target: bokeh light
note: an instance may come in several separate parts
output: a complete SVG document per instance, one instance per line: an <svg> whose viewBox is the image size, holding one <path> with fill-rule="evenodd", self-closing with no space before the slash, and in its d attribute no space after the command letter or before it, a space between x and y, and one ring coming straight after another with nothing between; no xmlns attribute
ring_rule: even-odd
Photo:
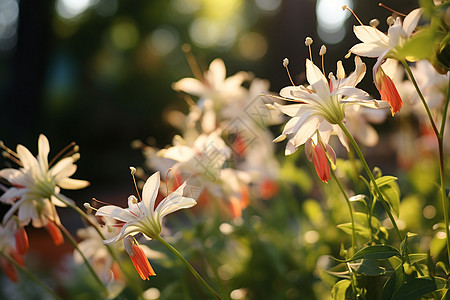
<svg viewBox="0 0 450 300"><path fill-rule="evenodd" d="M321 39L325 42L330 44L334 44L338 43L343 40L346 34L346 30L344 24L346 20L350 14L347 10L343 11L342 7L346 5L350 7L354 4L352 0L343 0L339 1L333 0L318 0L316 8L317 21L318 25L318 33Z"/></svg>

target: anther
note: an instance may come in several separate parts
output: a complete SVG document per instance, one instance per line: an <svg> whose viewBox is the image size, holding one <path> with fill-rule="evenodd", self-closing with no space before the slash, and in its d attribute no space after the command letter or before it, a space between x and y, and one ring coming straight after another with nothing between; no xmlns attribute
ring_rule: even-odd
<svg viewBox="0 0 450 300"><path fill-rule="evenodd" d="M379 24L379 20L377 19L372 19L369 23L369 25L373 27L377 27Z"/></svg>
<svg viewBox="0 0 450 300"><path fill-rule="evenodd" d="M130 167L131 175L135 175L136 173L136 168L131 166L130 165L129 169Z"/></svg>
<svg viewBox="0 0 450 300"><path fill-rule="evenodd" d="M327 50L325 45L322 45L320 49L319 54L320 55L322 59L321 58L322 62L322 73L325 74L324 61L324 56Z"/></svg>
<svg viewBox="0 0 450 300"><path fill-rule="evenodd" d="M136 181L135 176L134 176L136 172L136 168L131 166L130 165L131 176L132 174L133 181L138 197L140 201L142 201L141 196L140 196Z"/></svg>
<svg viewBox="0 0 450 300"><path fill-rule="evenodd" d="M319 55L322 56L326 54L327 49L325 45L322 45L319 52Z"/></svg>
<svg viewBox="0 0 450 300"><path fill-rule="evenodd" d="M288 68L289 60L288 58L284 58L283 61L283 66L284 66L286 70L290 81L293 86L295 86L294 82L293 81Z"/></svg>
<svg viewBox="0 0 450 300"><path fill-rule="evenodd" d="M74 163L75 162L79 160L81 156L80 153L76 153L71 156Z"/></svg>
<svg viewBox="0 0 450 300"><path fill-rule="evenodd" d="M392 26L395 22L395 18L393 16L389 16L386 21L389 26Z"/></svg>

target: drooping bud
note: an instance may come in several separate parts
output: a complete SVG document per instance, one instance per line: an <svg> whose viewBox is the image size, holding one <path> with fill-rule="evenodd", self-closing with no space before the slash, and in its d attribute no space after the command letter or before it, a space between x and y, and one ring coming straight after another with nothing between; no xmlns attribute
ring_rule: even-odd
<svg viewBox="0 0 450 300"><path fill-rule="evenodd" d="M155 276L156 274L150 264L144 252L141 247L140 247L134 242L134 238L129 236L124 239L124 245L125 249L137 271L140 276L143 280L148 280L150 276Z"/></svg>
<svg viewBox="0 0 450 300"><path fill-rule="evenodd" d="M46 226L46 228L52 238L53 241L56 246L61 245L64 241L64 239L61 231L55 223L51 221L49 221Z"/></svg>
<svg viewBox="0 0 450 300"><path fill-rule="evenodd" d="M27 253L29 246L29 242L27 234L24 228L25 227L19 227L15 232L15 237L16 249L20 255L23 255Z"/></svg>

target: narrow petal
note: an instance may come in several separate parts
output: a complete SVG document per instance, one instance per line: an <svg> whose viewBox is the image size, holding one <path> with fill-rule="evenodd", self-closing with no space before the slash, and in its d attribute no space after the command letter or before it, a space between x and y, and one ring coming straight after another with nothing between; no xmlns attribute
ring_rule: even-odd
<svg viewBox="0 0 450 300"><path fill-rule="evenodd" d="M205 94L206 92L206 88L204 84L198 80L193 78L184 78L173 84L173 89L177 91L182 91L189 94L196 96L201 96Z"/></svg>
<svg viewBox="0 0 450 300"><path fill-rule="evenodd" d="M49 171L50 176L57 179L61 179L65 177L69 177L75 173L76 169L76 165L73 164L73 159L70 157L66 157L57 162Z"/></svg>
<svg viewBox="0 0 450 300"><path fill-rule="evenodd" d="M27 177L27 172L29 172L29 170L20 169L20 170L16 169L9 168L1 170L0 171L0 176L10 182L11 184L24 187L33 184L33 180L28 175Z"/></svg>
<svg viewBox="0 0 450 300"><path fill-rule="evenodd" d="M26 194L29 190L25 188L17 188L11 187L13 188L9 188L5 193L0 196L0 202L8 204L13 205L16 199L20 199L24 194Z"/></svg>
<svg viewBox="0 0 450 300"><path fill-rule="evenodd" d="M144 185L142 195L142 200L146 208L147 209L152 213L155 209L155 201L158 194L160 183L160 174L159 172L155 172L151 177L149 177Z"/></svg>
<svg viewBox="0 0 450 300"><path fill-rule="evenodd" d="M84 188L90 185L89 181L83 180L74 179L70 178L64 178L62 179L57 181L56 184L60 187L64 189L68 189L75 190Z"/></svg>
<svg viewBox="0 0 450 300"><path fill-rule="evenodd" d="M155 210L159 216L161 220L166 215L181 209L193 207L197 202L192 198L183 196L190 192L185 190L190 189L195 187L187 185L185 181L180 187L161 201Z"/></svg>
<svg viewBox="0 0 450 300"><path fill-rule="evenodd" d="M365 57L369 57L373 58L380 57L382 53L384 53L388 48L389 50L389 45L380 44L379 42L374 42L372 43L360 43L353 46L349 51L350 52L356 55Z"/></svg>
<svg viewBox="0 0 450 300"><path fill-rule="evenodd" d="M35 173L38 169L39 171L39 166L37 160L27 148L19 144L17 147L17 153L21 162L22 162L24 169L31 170Z"/></svg>
<svg viewBox="0 0 450 300"><path fill-rule="evenodd" d="M98 209L95 215L98 216L103 216L113 218L120 221L125 222L132 222L137 220L137 217L132 214L128 211L120 207L112 205L108 205L102 207Z"/></svg>
<svg viewBox="0 0 450 300"><path fill-rule="evenodd" d="M208 80L208 82L212 84L213 88L217 88L221 86L224 81L226 77L226 68L224 63L222 59L218 58L216 58L210 63L209 68L209 69L206 75Z"/></svg>
<svg viewBox="0 0 450 300"><path fill-rule="evenodd" d="M330 96L330 92L328 83L325 77L322 72L317 66L313 64L311 60L307 59L306 62L306 73L307 79L308 81L315 91L323 101L326 101Z"/></svg>
<svg viewBox="0 0 450 300"><path fill-rule="evenodd" d="M321 118L317 116L312 116L314 117L310 117L307 121L305 121L300 130L298 130L294 138L294 145L297 147L305 143L307 139L311 137L317 129Z"/></svg>
<svg viewBox="0 0 450 300"><path fill-rule="evenodd" d="M40 134L38 140L38 157L39 163L41 167L41 171L44 173L47 172L48 168L48 155L50 150L49 143L49 142L46 136L42 134Z"/></svg>
<svg viewBox="0 0 450 300"><path fill-rule="evenodd" d="M420 18L422 14L423 10L422 8L417 8L409 13L404 19L403 24L403 28L408 37L409 36L410 36L416 27Z"/></svg>
<svg viewBox="0 0 450 300"><path fill-rule="evenodd" d="M382 32L375 28L371 26L361 25L363 26L354 26L353 30L357 38L363 42L364 43L380 42L386 45L388 44L389 38Z"/></svg>

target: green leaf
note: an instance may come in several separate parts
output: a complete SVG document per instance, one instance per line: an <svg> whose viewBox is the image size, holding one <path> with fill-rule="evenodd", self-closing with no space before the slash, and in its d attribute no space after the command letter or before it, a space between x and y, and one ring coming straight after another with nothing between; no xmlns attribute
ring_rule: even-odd
<svg viewBox="0 0 450 300"><path fill-rule="evenodd" d="M386 282L383 288L383 292L382 297L383 300L388 300L393 299L392 296L399 288L403 283L404 281L404 273L402 264L400 263L392 274Z"/></svg>
<svg viewBox="0 0 450 300"><path fill-rule="evenodd" d="M369 246L362 249L361 249L354 254L348 261L352 261L360 259L385 259L389 258L393 256L400 256L400 255L399 251L395 248L389 245L372 245L374 246Z"/></svg>
<svg viewBox="0 0 450 300"><path fill-rule="evenodd" d="M348 288L351 284L351 281L349 280L343 279L345 280L338 281L333 287L331 293L332 299L337 300L345 300L346 298L346 292Z"/></svg>
<svg viewBox="0 0 450 300"><path fill-rule="evenodd" d="M379 267L378 262L377 260L373 259L364 259L359 263L350 263L349 265L354 269L355 269L358 274L360 274L368 276L377 276L385 274L386 272L385 268Z"/></svg>
<svg viewBox="0 0 450 300"><path fill-rule="evenodd" d="M397 49L398 53L400 59L406 59L410 61L415 61L419 60L426 59L430 60L434 52L435 47L436 35L434 28L428 27L430 28L425 28L419 31L413 36L406 41L403 47Z"/></svg>
<svg viewBox="0 0 450 300"><path fill-rule="evenodd" d="M392 299L400 300L404 300L415 299L422 296L435 291L440 290L446 287L447 281L444 279L436 277L437 278L422 277L420 278L415 278L409 281L404 284L393 294Z"/></svg>
<svg viewBox="0 0 450 300"><path fill-rule="evenodd" d="M383 197L387 202L397 217L399 217L400 194L400 190L396 182L397 178L393 176L382 176L375 180L383 195ZM373 187L374 189L373 183L370 184L373 191Z"/></svg>
<svg viewBox="0 0 450 300"><path fill-rule="evenodd" d="M427 259L428 258L428 254L426 253L415 253L413 254L409 254L409 259L411 264L418 263Z"/></svg>
<svg viewBox="0 0 450 300"><path fill-rule="evenodd" d="M392 176L387 175L389 176L384 176L380 177L375 180L378 186L381 187L385 185L389 185L390 183L394 182L399 178Z"/></svg>
<svg viewBox="0 0 450 300"><path fill-rule="evenodd" d="M356 234L366 239L369 239L371 235L370 230L367 228L357 223L355 223L355 234ZM346 234L351 235L353 234L352 227L352 223L345 223L337 225L337 229L338 228L345 232Z"/></svg>

